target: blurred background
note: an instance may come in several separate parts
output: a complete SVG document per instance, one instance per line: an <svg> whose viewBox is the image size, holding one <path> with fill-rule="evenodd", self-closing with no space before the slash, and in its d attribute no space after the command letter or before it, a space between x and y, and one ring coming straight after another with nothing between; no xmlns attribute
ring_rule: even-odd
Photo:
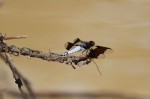
<svg viewBox="0 0 150 99"><path fill-rule="evenodd" d="M98 64L103 75L101 76L99 75L97 70L93 63L78 68L74 70L71 66L64 64L56 62L49 62L42 60L34 58L30 59L24 56L12 56L18 70L31 82L33 90L36 92L76 92L80 93L84 92L93 93L116 93L128 95L134 95L139 96L144 98L141 99L147 99L143 97L150 97L150 26L150 0L5 0L0 0L0 32L9 36L27 35L28 39L14 40L7 41L7 44L11 45L15 45L19 47L26 47L46 52L50 51L57 53L61 53L66 51L64 45L67 41L72 41L77 37L83 40L91 40L95 41L97 45L109 47L113 49L113 53L106 55L104 59L99 59L94 61ZM1 89L0 99L16 99L16 97L10 96L5 93L5 90L18 90L17 86L15 83L11 72L7 65L0 59L0 91ZM78 98L69 98L72 99L80 99ZM112 99L111 97L106 99Z"/></svg>

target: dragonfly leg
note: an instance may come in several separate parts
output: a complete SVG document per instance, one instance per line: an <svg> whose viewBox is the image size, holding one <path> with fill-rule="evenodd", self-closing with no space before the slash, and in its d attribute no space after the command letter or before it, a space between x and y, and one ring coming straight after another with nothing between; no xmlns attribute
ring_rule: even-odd
<svg viewBox="0 0 150 99"><path fill-rule="evenodd" d="M71 63L73 62L70 63L73 68L76 69L74 65Z"/></svg>

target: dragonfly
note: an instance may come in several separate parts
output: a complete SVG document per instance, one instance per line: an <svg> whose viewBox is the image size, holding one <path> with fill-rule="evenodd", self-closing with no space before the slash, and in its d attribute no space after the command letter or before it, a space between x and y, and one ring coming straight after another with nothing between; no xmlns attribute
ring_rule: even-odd
<svg viewBox="0 0 150 99"><path fill-rule="evenodd" d="M101 46L95 45L95 42L93 41L85 41L81 40L78 38L77 38L71 43L72 42L68 42L65 44L65 48L68 50L62 54L65 55L66 55L66 56L74 53L82 51L82 53L83 55L85 51L85 53L87 58L91 59L94 63L98 70L100 75L102 75L98 66L93 59L100 59L98 58L106 56L104 54L104 53L111 52L112 52L112 49L108 47Z"/></svg>

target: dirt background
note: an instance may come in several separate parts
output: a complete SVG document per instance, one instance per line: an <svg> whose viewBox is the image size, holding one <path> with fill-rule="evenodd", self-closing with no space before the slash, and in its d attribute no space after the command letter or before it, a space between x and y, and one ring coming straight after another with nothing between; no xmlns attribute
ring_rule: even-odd
<svg viewBox="0 0 150 99"><path fill-rule="evenodd" d="M73 41L77 36L83 40L94 40L97 45L107 46L112 48L114 52L110 54L106 55L104 59L95 60L99 66L103 75L100 77L96 68L93 63L79 68L75 70L70 66L65 64L61 64L56 62L49 62L34 58L30 59L26 57L22 56L16 57L17 56L12 56L17 67L22 73L32 84L33 89L38 92L39 91L85 92L112 92L128 94L132 94L146 96L150 96L150 26L150 0L6 0L0 8L0 32L9 36L23 35L27 35L29 37L27 39L7 41L8 45L13 44L19 47L27 47L40 50L46 52L50 49L52 52L61 53L65 51L64 44L69 41ZM11 72L8 67L3 61L0 61L0 90L6 90L13 89L18 90L16 86L12 77ZM4 99L8 99L7 95L3 95ZM8 97L11 99L13 97Z"/></svg>

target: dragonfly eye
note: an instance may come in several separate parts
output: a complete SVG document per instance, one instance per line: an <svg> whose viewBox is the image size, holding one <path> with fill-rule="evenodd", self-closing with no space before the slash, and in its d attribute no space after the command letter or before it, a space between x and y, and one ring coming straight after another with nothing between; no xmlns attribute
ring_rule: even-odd
<svg viewBox="0 0 150 99"><path fill-rule="evenodd" d="M90 41L90 45L93 46L95 45L95 42L94 41Z"/></svg>

